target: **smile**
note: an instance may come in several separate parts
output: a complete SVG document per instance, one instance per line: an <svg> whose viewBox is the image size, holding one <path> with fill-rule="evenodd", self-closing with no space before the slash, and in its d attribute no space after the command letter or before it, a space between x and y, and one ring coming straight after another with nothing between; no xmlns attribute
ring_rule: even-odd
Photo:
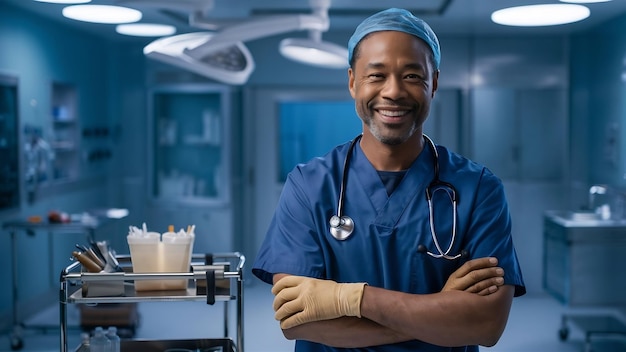
<svg viewBox="0 0 626 352"><path fill-rule="evenodd" d="M408 112L408 110L379 110L379 113L382 115L390 117L400 117L406 115Z"/></svg>

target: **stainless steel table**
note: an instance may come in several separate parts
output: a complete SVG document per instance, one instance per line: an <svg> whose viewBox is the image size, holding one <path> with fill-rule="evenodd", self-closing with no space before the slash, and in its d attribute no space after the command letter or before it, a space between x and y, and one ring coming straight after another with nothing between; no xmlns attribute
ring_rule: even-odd
<svg viewBox="0 0 626 352"><path fill-rule="evenodd" d="M12 323L13 329L10 339L11 350L19 350L23 348L22 330L27 326L19 320L18 304L18 279L17 236L18 232L23 232L28 235L32 236L38 231L46 232L50 235L54 233L63 234L85 234L87 241L91 242L95 240L95 233L97 229L115 220L127 216L127 212L121 215L117 214L111 217L107 215L107 209L88 212L89 216L84 218L86 221L76 221L65 223L51 223L47 221L33 222L22 219L11 220L3 222L2 228L9 232L11 240L11 254L12 278L11 282L12 288ZM49 249L49 256L52 256L51 249ZM59 328L55 324L54 328Z"/></svg>

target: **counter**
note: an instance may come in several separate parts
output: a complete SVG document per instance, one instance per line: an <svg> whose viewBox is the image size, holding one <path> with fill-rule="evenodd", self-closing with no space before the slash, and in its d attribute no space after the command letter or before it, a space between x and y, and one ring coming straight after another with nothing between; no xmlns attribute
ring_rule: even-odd
<svg viewBox="0 0 626 352"><path fill-rule="evenodd" d="M572 306L626 306L626 272L622 269L626 267L626 220L620 219L616 220L612 219L604 220L595 217L590 213L581 213L566 211L547 211L544 216L544 235L543 286L545 290L564 304Z"/></svg>

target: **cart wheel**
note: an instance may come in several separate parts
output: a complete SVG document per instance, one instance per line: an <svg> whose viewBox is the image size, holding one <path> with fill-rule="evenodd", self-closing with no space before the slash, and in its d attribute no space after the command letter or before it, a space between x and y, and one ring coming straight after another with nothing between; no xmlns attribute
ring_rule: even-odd
<svg viewBox="0 0 626 352"><path fill-rule="evenodd" d="M14 334L12 334L10 338L10 346L12 351L21 350L23 347L23 342L22 338Z"/></svg>
<svg viewBox="0 0 626 352"><path fill-rule="evenodd" d="M564 341L567 340L569 333L569 329L566 327L561 327L558 332L560 341Z"/></svg>

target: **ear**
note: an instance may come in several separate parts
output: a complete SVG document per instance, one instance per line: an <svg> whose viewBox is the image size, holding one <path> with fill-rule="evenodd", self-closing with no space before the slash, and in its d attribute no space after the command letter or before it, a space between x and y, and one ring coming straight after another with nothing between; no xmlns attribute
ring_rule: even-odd
<svg viewBox="0 0 626 352"><path fill-rule="evenodd" d="M435 93L436 92L438 88L438 84L439 70L436 70L433 74L433 80L432 87L431 98L434 97Z"/></svg>
<svg viewBox="0 0 626 352"><path fill-rule="evenodd" d="M349 90L352 97L353 98L355 98L354 85L355 80L354 73L353 69L351 68L348 69L349 86Z"/></svg>

